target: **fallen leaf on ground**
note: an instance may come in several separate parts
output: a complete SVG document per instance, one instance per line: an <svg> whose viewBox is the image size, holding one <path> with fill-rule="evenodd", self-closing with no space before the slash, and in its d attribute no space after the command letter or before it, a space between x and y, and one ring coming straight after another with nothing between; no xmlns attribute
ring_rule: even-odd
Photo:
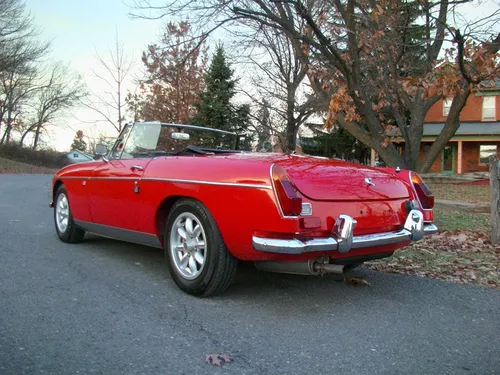
<svg viewBox="0 0 500 375"><path fill-rule="evenodd" d="M221 366L222 362L229 363L232 361L230 355L226 353L222 353L224 354L208 354L206 357L206 362L215 366Z"/></svg>
<svg viewBox="0 0 500 375"><path fill-rule="evenodd" d="M443 231L436 235L430 236L403 249L396 251L392 257L380 260L364 263L369 268L384 272L406 274L439 279L462 284L472 284L500 288L500 244L496 246L492 245L488 233L476 231L459 230Z"/></svg>
<svg viewBox="0 0 500 375"><path fill-rule="evenodd" d="M350 277L346 277L345 280L346 283L350 285L355 285L359 286L364 285L370 285L370 283L366 280L359 278Z"/></svg>
<svg viewBox="0 0 500 375"><path fill-rule="evenodd" d="M223 359L226 363L230 363L232 360L229 354L225 353L220 355L219 354L219 358Z"/></svg>

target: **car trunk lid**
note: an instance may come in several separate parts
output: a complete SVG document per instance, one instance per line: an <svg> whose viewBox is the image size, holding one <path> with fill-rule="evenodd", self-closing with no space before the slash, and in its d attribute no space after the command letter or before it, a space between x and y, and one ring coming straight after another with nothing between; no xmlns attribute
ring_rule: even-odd
<svg viewBox="0 0 500 375"><path fill-rule="evenodd" d="M290 158L287 162L276 163L283 167L302 195L313 200L346 201L402 199L409 197L407 186L395 176L379 170L338 160L332 160L307 157L300 157L300 163L290 163Z"/></svg>

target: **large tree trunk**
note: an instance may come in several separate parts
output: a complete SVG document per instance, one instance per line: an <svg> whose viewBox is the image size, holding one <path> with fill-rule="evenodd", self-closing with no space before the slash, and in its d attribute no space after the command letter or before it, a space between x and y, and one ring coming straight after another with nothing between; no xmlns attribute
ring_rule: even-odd
<svg viewBox="0 0 500 375"><path fill-rule="evenodd" d="M395 167L399 167L406 170L406 163L404 159L399 153L393 143L387 142L383 135L379 134L374 135L368 131L363 129L359 124L345 121L343 114L339 114L336 118L336 122L353 136L367 146L375 150L388 166Z"/></svg>
<svg viewBox="0 0 500 375"><path fill-rule="evenodd" d="M30 130L28 130L24 132L21 137L19 144L21 146L23 146L25 138L30 132Z"/></svg>
<svg viewBox="0 0 500 375"><path fill-rule="evenodd" d="M8 129L9 128L6 128L0 141L0 145L3 144L4 144L6 137Z"/></svg>
<svg viewBox="0 0 500 375"><path fill-rule="evenodd" d="M10 138L11 134L12 126L9 121L6 126L6 128L1 141L0 144L7 143L11 142L10 141Z"/></svg>
<svg viewBox="0 0 500 375"><path fill-rule="evenodd" d="M286 148L285 152L294 152L296 149L296 127L294 122L287 124L286 135Z"/></svg>
<svg viewBox="0 0 500 375"><path fill-rule="evenodd" d="M287 105L287 114L286 137L286 143L284 152L294 152L296 148L296 137L297 127L295 117L294 118L295 112L295 92L292 90L288 90Z"/></svg>
<svg viewBox="0 0 500 375"><path fill-rule="evenodd" d="M419 98L417 98L414 103L413 107L411 109L411 114L409 128L406 130L408 134L405 144L404 157L407 169L416 170L419 156L426 112L425 108L425 104L423 100Z"/></svg>
<svg viewBox="0 0 500 375"><path fill-rule="evenodd" d="M459 120L461 110L465 105L468 98L471 92L468 84L464 84L467 86L463 91L457 93L453 100L446 122L441 132L425 155L421 163L419 163L416 169L418 172L425 173L429 170L435 160L449 141L453 136L461 124Z"/></svg>
<svg viewBox="0 0 500 375"><path fill-rule="evenodd" d="M35 132L35 136L32 149L35 150L36 150L38 145L41 129L42 124L37 124Z"/></svg>

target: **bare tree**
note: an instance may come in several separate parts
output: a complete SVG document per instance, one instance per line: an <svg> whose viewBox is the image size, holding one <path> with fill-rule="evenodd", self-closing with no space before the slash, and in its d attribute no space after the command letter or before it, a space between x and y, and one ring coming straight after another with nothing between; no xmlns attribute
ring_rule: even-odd
<svg viewBox="0 0 500 375"><path fill-rule="evenodd" d="M11 69L0 72L0 124L5 124L5 128L2 136L0 140L0 144L9 142L16 120L20 119L23 110L30 98L30 94L36 89L36 81L38 74L38 69L30 64L23 64L20 67L19 64ZM15 63L16 52L11 55L11 62ZM23 48L22 42L18 47Z"/></svg>
<svg viewBox="0 0 500 375"><path fill-rule="evenodd" d="M66 66L59 64L55 64L48 72L34 93L34 97L30 103L31 115L23 132L19 143L23 145L28 134L33 134L33 139L32 148L36 150L42 133L47 128L45 127L53 121L66 110L78 104L87 93L80 77L78 76L71 76L71 73Z"/></svg>
<svg viewBox="0 0 500 375"><path fill-rule="evenodd" d="M263 61L262 57L253 51L248 57L252 66L257 67L257 74L252 79L253 86L257 89L259 95L254 95L246 91L247 94L257 106L262 114L268 116L256 116L255 120L266 119L273 119L268 125L272 127L272 133L279 135L282 150L286 152L293 152L296 148L296 139L298 130L314 112L313 106L315 102L307 82L306 72L307 68L297 56L288 37L274 29L265 26L260 28L259 34L254 36L250 43L265 51L268 58ZM267 125L261 124L261 128Z"/></svg>
<svg viewBox="0 0 500 375"><path fill-rule="evenodd" d="M13 48L19 53L19 43L23 44L27 41L30 41L39 34L33 23L32 17L26 12L24 0L2 0L0 4L0 71L12 70L19 66L20 62L31 61L32 49L28 48L24 50L24 58L18 53L14 58L11 54Z"/></svg>
<svg viewBox="0 0 500 375"><path fill-rule="evenodd" d="M458 22L458 5L469 1L464 0L412 1L392 0L381 3L369 0L287 0L270 2L262 0L222 1L213 0L195 1L170 1L161 6L152 7L149 1L136 0L136 14L141 16L140 10L155 11L158 18L167 15L179 16L190 15L198 18L198 27L204 30L203 38L213 29L239 22L240 26L251 23L276 29L288 36L297 55L308 69L307 74L320 103L328 102L328 126L340 125L366 145L376 150L389 165L426 171L459 127L459 116L471 92L487 81L499 77L498 51L500 47L500 36L498 29L500 10L496 9L490 16L464 25ZM425 156L423 162L418 161L426 113L440 99L446 97L453 98L449 115L442 131ZM405 141L405 150L402 156L391 140L391 135L397 135ZM442 58L446 39L455 45L447 51L448 64L443 64Z"/></svg>
<svg viewBox="0 0 500 375"><path fill-rule="evenodd" d="M256 108L253 112L250 112L251 123L248 128L252 132L257 136L257 143L256 147L258 151L268 151L265 146L270 139L271 135L279 132L272 124L270 106L271 106L268 100L264 97L260 97L258 98L252 99Z"/></svg>
<svg viewBox="0 0 500 375"><path fill-rule="evenodd" d="M109 50L108 58L106 59L96 52L96 58L99 65L104 69L104 73L100 73L94 70L92 75L106 88L101 91L95 90L91 91L87 100L83 101L84 106L91 109L97 113L101 119L112 125L118 133L121 132L127 108L127 104L125 100L125 92L124 85L134 65L133 58L130 58L125 54L123 42L119 40L118 33L116 32L113 45Z"/></svg>
<svg viewBox="0 0 500 375"><path fill-rule="evenodd" d="M0 143L9 142L15 121L20 121L19 114L29 97L30 92L34 89L34 82L38 73L38 65L41 59L48 51L50 44L39 40L39 32L34 25L31 17L25 10L25 3L19 0L5 0L0 3L0 79L1 83L0 90L0 131L5 124Z"/></svg>

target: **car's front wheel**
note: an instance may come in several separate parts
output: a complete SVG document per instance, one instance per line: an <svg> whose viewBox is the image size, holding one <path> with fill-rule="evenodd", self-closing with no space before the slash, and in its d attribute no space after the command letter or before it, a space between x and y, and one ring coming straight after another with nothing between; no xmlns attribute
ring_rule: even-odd
<svg viewBox="0 0 500 375"><path fill-rule="evenodd" d="M167 219L164 241L164 248L168 266L175 283L184 291L193 295L205 297L222 293L229 287L235 275L237 267L237 260L230 254L225 245L217 225L207 208L198 201L190 199L181 199L174 204Z"/></svg>
<svg viewBox="0 0 500 375"><path fill-rule="evenodd" d="M79 242L83 239L85 232L81 228L77 227L73 220L67 193L64 185L60 185L57 190L55 195L54 212L54 220L57 234L61 241L69 243L74 243Z"/></svg>

